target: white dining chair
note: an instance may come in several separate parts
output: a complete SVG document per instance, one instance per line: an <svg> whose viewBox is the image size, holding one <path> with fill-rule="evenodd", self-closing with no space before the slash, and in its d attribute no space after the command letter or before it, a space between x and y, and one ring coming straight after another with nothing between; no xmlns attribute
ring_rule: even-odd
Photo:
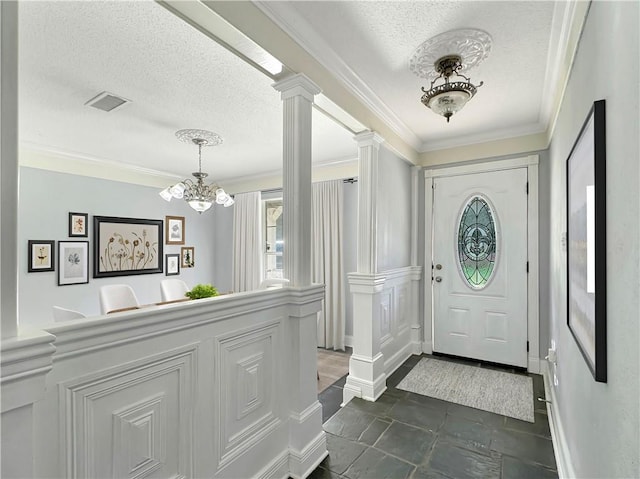
<svg viewBox="0 0 640 479"><path fill-rule="evenodd" d="M64 321L78 319L86 318L86 315L80 312L64 308L57 306L53 306L53 317L55 322Z"/></svg>
<svg viewBox="0 0 640 479"><path fill-rule="evenodd" d="M260 284L259 289L263 290L264 289L270 289L281 288L289 284L289 280L284 278L270 278L263 280Z"/></svg>
<svg viewBox="0 0 640 479"><path fill-rule="evenodd" d="M139 306L139 303L133 290L129 285L121 284L110 285L102 286L99 293L101 310L102 314L106 314L114 310L129 308L135 308Z"/></svg>
<svg viewBox="0 0 640 479"><path fill-rule="evenodd" d="M179 279L166 279L161 281L160 288L161 286L161 293L162 301L173 301L187 298L185 293L186 293L190 290L184 281Z"/></svg>

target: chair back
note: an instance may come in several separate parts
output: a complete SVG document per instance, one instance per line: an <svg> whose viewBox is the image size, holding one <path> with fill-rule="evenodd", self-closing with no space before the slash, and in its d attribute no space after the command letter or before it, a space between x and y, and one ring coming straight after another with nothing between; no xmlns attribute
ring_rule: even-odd
<svg viewBox="0 0 640 479"><path fill-rule="evenodd" d="M102 286L99 293L101 310L102 314L106 314L114 310L126 308L134 308L139 306L139 303L133 290L129 285L121 284L110 285Z"/></svg>
<svg viewBox="0 0 640 479"><path fill-rule="evenodd" d="M270 278L263 280L260 284L259 289L263 290L264 289L271 289L280 288L289 284L289 280L284 278Z"/></svg>
<svg viewBox="0 0 640 479"><path fill-rule="evenodd" d="M161 286L161 293L162 301L173 301L187 298L185 294L189 291L189 289L184 281L179 279L166 279L161 281L160 288Z"/></svg>
<svg viewBox="0 0 640 479"><path fill-rule="evenodd" d="M57 306L53 306L53 317L55 322L64 321L78 319L86 318L86 315L80 312L64 308Z"/></svg>

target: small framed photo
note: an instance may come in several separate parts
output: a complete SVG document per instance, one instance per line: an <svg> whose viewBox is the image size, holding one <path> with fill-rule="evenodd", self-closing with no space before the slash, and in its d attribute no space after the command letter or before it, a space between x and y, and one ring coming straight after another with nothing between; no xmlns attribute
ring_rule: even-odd
<svg viewBox="0 0 640 479"><path fill-rule="evenodd" d="M58 286L78 284L85 284L89 282L89 241L58 241Z"/></svg>
<svg viewBox="0 0 640 479"><path fill-rule="evenodd" d="M181 247L181 260L182 258L181 264L182 268L191 268L195 266L194 255L194 247Z"/></svg>
<svg viewBox="0 0 640 479"><path fill-rule="evenodd" d="M55 271L55 241L43 240L28 240L28 272L40 272Z"/></svg>
<svg viewBox="0 0 640 479"><path fill-rule="evenodd" d="M165 266L166 276L179 275L180 273L180 254L165 254Z"/></svg>
<svg viewBox="0 0 640 479"><path fill-rule="evenodd" d="M185 245L185 217L177 216L165 216L165 236L167 245Z"/></svg>
<svg viewBox="0 0 640 479"><path fill-rule="evenodd" d="M69 230L68 237L88 237L88 213L69 212Z"/></svg>

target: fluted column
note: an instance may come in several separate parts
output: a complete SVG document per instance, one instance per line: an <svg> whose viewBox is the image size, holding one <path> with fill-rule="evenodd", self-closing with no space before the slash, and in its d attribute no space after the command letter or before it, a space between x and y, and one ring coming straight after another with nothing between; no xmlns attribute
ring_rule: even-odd
<svg viewBox="0 0 640 479"><path fill-rule="evenodd" d="M386 376L384 368L384 357L380 349L381 321L380 295L384 286L385 275L377 273L377 202L379 197L378 186L378 159L379 147L385 140L375 132L366 132L356 135L355 139L358 145L359 168L358 195L357 266L358 271L349 275L350 292L353 298L353 353L350 359L348 376L343 391L343 403L346 403L356 396L374 402L386 389Z"/></svg>
<svg viewBox="0 0 640 479"><path fill-rule="evenodd" d="M291 286L305 286L311 284L311 168L312 107L314 96L322 91L312 81L302 74L298 74L273 84L274 88L281 93L283 104L283 233L284 244L283 261L284 276L289 279Z"/></svg>

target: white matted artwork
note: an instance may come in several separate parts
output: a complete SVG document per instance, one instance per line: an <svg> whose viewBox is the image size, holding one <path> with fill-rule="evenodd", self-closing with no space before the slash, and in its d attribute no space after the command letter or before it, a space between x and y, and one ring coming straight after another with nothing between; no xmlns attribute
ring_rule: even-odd
<svg viewBox="0 0 640 479"><path fill-rule="evenodd" d="M176 275L180 275L180 254L166 254L165 256L166 260L165 271L166 276Z"/></svg>
<svg viewBox="0 0 640 479"><path fill-rule="evenodd" d="M167 245L185 245L185 218L181 216L165 216L165 237Z"/></svg>
<svg viewBox="0 0 640 479"><path fill-rule="evenodd" d="M78 284L84 284L89 282L89 269L88 265L89 261L89 245L88 241L58 241L58 286Z"/></svg>

